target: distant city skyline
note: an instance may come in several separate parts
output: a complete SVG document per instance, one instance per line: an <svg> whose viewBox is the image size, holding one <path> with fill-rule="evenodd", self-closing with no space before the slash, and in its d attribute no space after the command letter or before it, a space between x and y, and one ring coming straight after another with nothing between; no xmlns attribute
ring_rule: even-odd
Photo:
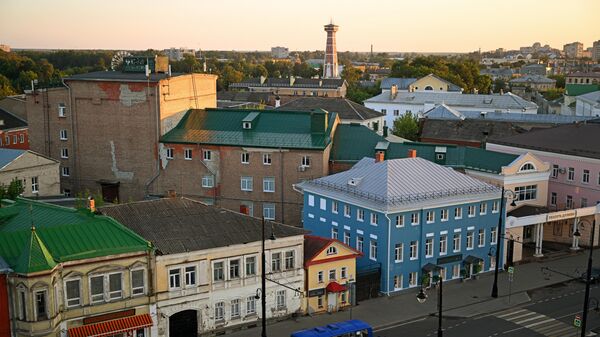
<svg viewBox="0 0 600 337"><path fill-rule="evenodd" d="M340 27L337 37L338 51L368 52L372 43L376 52L469 52L478 50L515 49L538 42L560 49L564 44L579 41L587 48L600 38L600 25L593 25L600 10L600 0L572 0L566 12L563 0L548 0L541 7L539 1L525 0L505 0L501 2L460 0L455 1L431 0L427 3L385 0L371 3L306 0L300 3L269 0L244 1L224 0L206 3L197 1L171 0L161 7L159 1L141 1L137 0L116 2L93 0L84 1L66 0L43 1L27 0L3 0L0 6L0 44L7 44L14 48L51 49L125 49L138 50L183 47L206 50L268 51L273 46L284 46L294 51L313 50L324 50L326 35L322 27L332 19Z"/></svg>

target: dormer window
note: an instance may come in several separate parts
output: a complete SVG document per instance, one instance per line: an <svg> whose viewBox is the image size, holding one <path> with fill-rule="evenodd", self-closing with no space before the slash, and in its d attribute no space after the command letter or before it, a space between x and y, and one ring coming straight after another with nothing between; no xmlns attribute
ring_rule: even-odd
<svg viewBox="0 0 600 337"><path fill-rule="evenodd" d="M251 122L243 122L242 125L243 129L251 129L252 127L252 126Z"/></svg>
<svg viewBox="0 0 600 337"><path fill-rule="evenodd" d="M519 172L527 172L534 171L536 170L534 165L531 163L525 163L524 166L523 164L519 170Z"/></svg>
<svg viewBox="0 0 600 337"><path fill-rule="evenodd" d="M333 246L330 246L327 250L326 254L329 255L333 255L337 254L337 248Z"/></svg>

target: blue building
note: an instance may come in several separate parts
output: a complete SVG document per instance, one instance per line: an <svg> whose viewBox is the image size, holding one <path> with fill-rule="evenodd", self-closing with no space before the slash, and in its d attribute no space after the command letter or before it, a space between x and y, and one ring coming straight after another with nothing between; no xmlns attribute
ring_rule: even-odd
<svg viewBox="0 0 600 337"><path fill-rule="evenodd" d="M377 264L381 268L381 292L388 294L392 292L418 286L439 275L445 280L455 279L494 269L498 234L497 229L500 205L501 189L422 158L409 158L380 161L369 158L364 158L347 171L301 183L295 187L302 191L304 200L303 216L304 228L319 236L336 238L364 253L357 261L358 272L371 269Z"/></svg>

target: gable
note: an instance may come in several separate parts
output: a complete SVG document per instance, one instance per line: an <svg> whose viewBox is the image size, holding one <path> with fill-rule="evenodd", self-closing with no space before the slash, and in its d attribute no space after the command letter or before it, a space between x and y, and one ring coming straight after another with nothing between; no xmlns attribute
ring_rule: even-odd
<svg viewBox="0 0 600 337"><path fill-rule="evenodd" d="M31 151L26 151L20 156L16 158L8 164L2 168L0 168L1 171L9 171L14 170L25 169L38 166L51 165L60 165L57 161L35 153Z"/></svg>
<svg viewBox="0 0 600 337"><path fill-rule="evenodd" d="M410 89L418 91L424 91L427 86L431 86L433 90L431 91L448 91L449 83L437 77L430 74L417 80L410 85Z"/></svg>
<svg viewBox="0 0 600 337"><path fill-rule="evenodd" d="M346 258L352 258L359 254L358 252L351 248L338 241L332 241L325 246L323 250L312 259L309 261L313 263L324 260L335 258L337 259L345 257ZM335 254L326 254L331 247L335 248L336 252Z"/></svg>
<svg viewBox="0 0 600 337"><path fill-rule="evenodd" d="M550 169L550 164L543 161L531 153L528 152L518 157L512 162L508 165L502 167L502 175L507 176L518 174L533 173L548 172ZM529 167L533 166L534 170L533 171L521 170L527 167L525 165L529 166Z"/></svg>

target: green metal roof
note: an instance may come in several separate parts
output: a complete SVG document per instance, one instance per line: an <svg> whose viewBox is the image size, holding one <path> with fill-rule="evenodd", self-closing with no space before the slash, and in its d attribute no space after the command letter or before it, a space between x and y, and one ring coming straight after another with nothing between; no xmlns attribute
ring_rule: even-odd
<svg viewBox="0 0 600 337"><path fill-rule="evenodd" d="M442 165L462 169L469 169L493 173L500 173L502 166L508 165L519 156L491 151L483 149L453 145L424 143L416 142L394 143L390 142L386 152L385 159L393 159L404 158L408 156L408 150L417 150L417 156ZM339 124L336 130L331 156L331 160L339 162L354 163L365 157L374 157L377 148L382 148L381 142L387 142L384 138L368 128L357 124ZM437 160L436 148L441 147L445 148L444 160Z"/></svg>
<svg viewBox="0 0 600 337"><path fill-rule="evenodd" d="M577 96L581 95L600 90L600 85L598 84L566 84L566 87L565 94L569 96Z"/></svg>
<svg viewBox="0 0 600 337"><path fill-rule="evenodd" d="M15 272L26 274L46 270L50 270L59 262L69 261L136 252L143 252L149 250L151 246L149 242L109 217L96 215L86 210L78 210L25 199L18 199L13 202L3 201L3 206L0 210L0 255Z"/></svg>
<svg viewBox="0 0 600 337"><path fill-rule="evenodd" d="M161 143L200 144L275 148L323 149L329 145L332 139L332 129L336 116L334 112L329 113L322 110L306 112L271 110L230 109L207 109L203 110L189 110L176 127L161 137ZM252 129L243 129L242 123L250 114L253 120ZM324 118L328 118L327 123Z"/></svg>

